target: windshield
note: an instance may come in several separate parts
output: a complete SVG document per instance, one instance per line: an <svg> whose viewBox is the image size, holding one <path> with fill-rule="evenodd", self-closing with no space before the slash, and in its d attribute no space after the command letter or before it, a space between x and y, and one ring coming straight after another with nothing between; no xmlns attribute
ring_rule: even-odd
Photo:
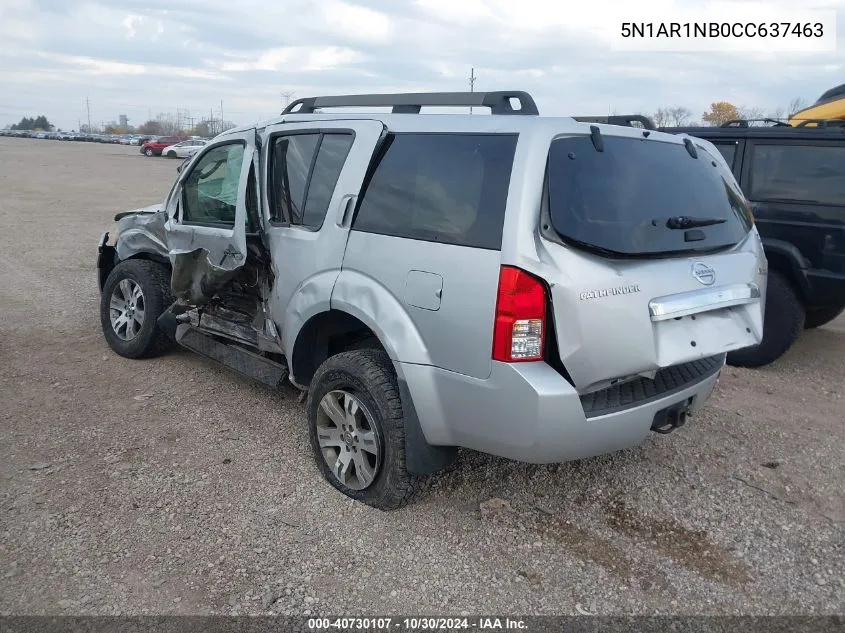
<svg viewBox="0 0 845 633"><path fill-rule="evenodd" d="M752 226L752 219L746 202L730 176L716 159L699 147L694 159L684 145L643 138L623 138L604 135L601 139L604 151L597 151L590 136L559 138L551 143L548 165L548 208L552 226L561 237L580 246L624 256L641 256L712 250L734 245L743 239Z"/></svg>

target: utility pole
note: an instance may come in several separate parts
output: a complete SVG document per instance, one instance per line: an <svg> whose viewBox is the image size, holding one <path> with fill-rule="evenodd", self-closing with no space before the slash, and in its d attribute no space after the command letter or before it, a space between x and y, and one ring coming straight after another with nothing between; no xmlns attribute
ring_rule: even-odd
<svg viewBox="0 0 845 633"><path fill-rule="evenodd" d="M474 91L474 86L476 79L476 77L474 73L474 68L475 67L471 68L471 74L469 79L470 91L472 94ZM473 110L472 106L470 106L470 114L472 114Z"/></svg>
<svg viewBox="0 0 845 633"><path fill-rule="evenodd" d="M223 131L224 119L223 107L223 103L222 98L220 102L221 118L221 132Z"/></svg>
<svg viewBox="0 0 845 633"><path fill-rule="evenodd" d="M90 134L91 130L90 107L90 103L88 97L86 97L86 107L87 111L88 127L88 131Z"/></svg>

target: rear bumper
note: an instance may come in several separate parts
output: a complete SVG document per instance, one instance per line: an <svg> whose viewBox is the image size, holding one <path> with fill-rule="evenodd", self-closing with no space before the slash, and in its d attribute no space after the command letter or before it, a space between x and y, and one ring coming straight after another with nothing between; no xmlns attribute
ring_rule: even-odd
<svg viewBox="0 0 845 633"><path fill-rule="evenodd" d="M700 379L643 400L641 404L625 408L608 408L609 413L587 416L581 398L574 388L551 367L544 363L507 364L494 362L491 377L482 380L428 366L397 363L408 384L423 432L430 444L460 446L520 461L532 463L556 463L613 452L638 444L649 434L656 415L668 407L691 399L691 411L699 408L712 394L724 363L724 358Z"/></svg>

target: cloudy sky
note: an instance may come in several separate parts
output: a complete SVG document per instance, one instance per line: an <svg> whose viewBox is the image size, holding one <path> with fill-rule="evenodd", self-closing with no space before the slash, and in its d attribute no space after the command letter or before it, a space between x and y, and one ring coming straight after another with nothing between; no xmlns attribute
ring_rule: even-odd
<svg viewBox="0 0 845 633"><path fill-rule="evenodd" d="M221 100L225 118L241 124L278 114L286 92L298 96L360 92L468 89L469 68L476 67L476 90L525 89L534 95L543 114L562 115L650 112L661 106L686 106L698 117L714 99L771 111L785 107L797 96L811 103L826 89L845 82L845 0L806 0L782 3L780 16L791 7L837 11L837 51L825 53L768 51L723 53L620 52L611 50L611 37L621 26L622 8L636 5L622 0L563 2L551 0L0 0L0 126L42 113L62 129L74 129L87 119L86 98L90 100L91 122L108 122L125 113L134 125L160 113L184 109L195 117L220 114ZM717 20L730 19L736 5L749 8L745 1L655 0L650 15L694 9ZM768 10L756 7L764 21Z"/></svg>

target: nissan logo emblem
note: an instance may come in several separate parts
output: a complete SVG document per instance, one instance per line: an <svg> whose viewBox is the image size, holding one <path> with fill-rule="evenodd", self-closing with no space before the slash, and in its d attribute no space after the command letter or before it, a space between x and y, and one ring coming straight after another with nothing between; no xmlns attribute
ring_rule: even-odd
<svg viewBox="0 0 845 633"><path fill-rule="evenodd" d="M691 272L693 276L698 282L706 286L712 285L715 281L716 277L715 270L703 262L696 262L692 264Z"/></svg>

